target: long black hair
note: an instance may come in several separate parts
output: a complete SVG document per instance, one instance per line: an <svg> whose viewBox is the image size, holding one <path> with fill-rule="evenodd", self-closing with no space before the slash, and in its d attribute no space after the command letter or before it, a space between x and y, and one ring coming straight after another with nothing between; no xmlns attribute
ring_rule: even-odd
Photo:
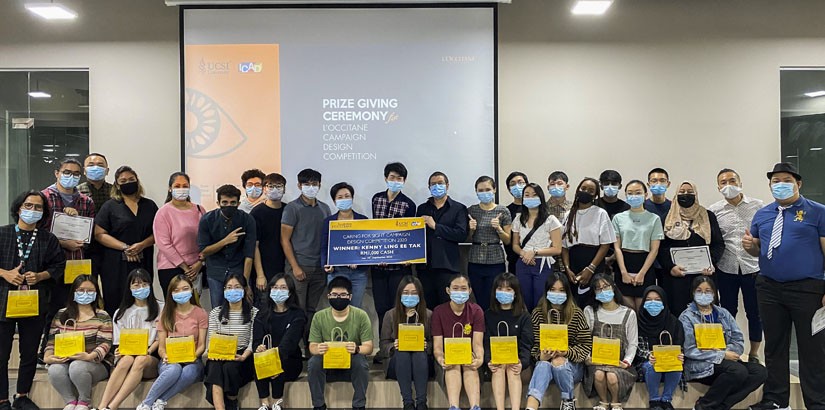
<svg viewBox="0 0 825 410"><path fill-rule="evenodd" d="M243 322L244 324L248 323L252 320L251 315L251 310L252 306L246 297L243 297L241 301L242 305ZM228 282L234 279L238 281L244 290L247 288L246 278L243 275L235 273L231 273L226 278L223 284L225 289ZM225 297L221 306L220 319L223 324L228 323L230 306L229 302Z"/></svg>
<svg viewBox="0 0 825 410"><path fill-rule="evenodd" d="M158 317L159 311L159 305L155 297L153 287L152 276L149 272L142 268L138 268L131 271L127 277L126 283L130 287L134 282L148 283L150 292L146 300L148 311L146 322L152 322ZM115 323L119 321L123 316L126 310L135 304L135 299L131 292L132 291L124 292L122 300L114 319Z"/></svg>
<svg viewBox="0 0 825 410"><path fill-rule="evenodd" d="M690 300L693 302L694 294L699 286L703 283L707 283L712 289L714 294L714 298L713 305L719 305L718 293L718 289L715 283L710 276L701 275L697 275L695 279L692 281L692 285L690 289Z"/></svg>
<svg viewBox="0 0 825 410"><path fill-rule="evenodd" d="M543 190L537 183L528 183L522 192L522 201L524 197L524 191L528 188L532 188L540 200L540 204L538 208L538 214L534 224L534 228L538 228L545 222L549 215L549 211L546 205L546 201ZM522 226L526 226L529 219L529 209L522 203L520 213L520 222ZM519 239L524 239L524 236Z"/></svg>
<svg viewBox="0 0 825 410"><path fill-rule="evenodd" d="M611 286L614 293L613 301L622 306L626 306L623 300L623 296L620 290L613 279L613 275L609 275L604 273L598 273L591 279L590 285L593 289L594 296L596 292L596 288L600 282L604 282ZM594 312L599 308L602 302L601 302L594 298L591 303Z"/></svg>
<svg viewBox="0 0 825 410"><path fill-rule="evenodd" d="M514 293L514 299L512 303L512 313L514 317L519 317L527 312L523 297L519 280L514 274L507 272L503 272L494 279L491 289L491 296L490 309L495 312L499 312L502 311L500 304L496 297L496 292L499 287L509 287L513 289Z"/></svg>
<svg viewBox="0 0 825 410"><path fill-rule="evenodd" d="M286 309L300 309L299 301L294 280L291 276L284 273L279 273L269 280L266 288L270 291L280 279L284 279L286 283L289 294L288 298L285 303ZM269 314L275 310L277 304L272 299L267 291L267 303L268 309L258 313L263 318L268 318Z"/></svg>
<svg viewBox="0 0 825 410"><path fill-rule="evenodd" d="M79 316L79 311L78 304L74 299L74 294L81 284L85 282L89 282L93 284L96 294L95 299L90 305L95 313L96 314L99 308L100 298L100 292L97 282L89 275L79 275L72 283L70 287L69 296L67 299L65 310L59 315L59 322L65 326L67 321L70 320L76 321Z"/></svg>
<svg viewBox="0 0 825 410"><path fill-rule="evenodd" d="M10 207L10 213L12 220L16 223L19 219L20 208L22 207L28 197L33 196L37 196L42 200L43 208L43 215L36 225L37 228L44 228L46 224L51 218L51 210L49 206L49 203L46 197L42 192L35 190L29 190L18 195L13 201Z"/></svg>
<svg viewBox="0 0 825 410"><path fill-rule="evenodd" d="M593 203L600 198L600 183L596 179L589 177L585 177L578 185L574 196L574 200L569 211L567 218L565 230L565 235L570 243L574 241L578 238L578 230L574 231L575 221L580 205L579 200L578 202L579 193L583 184L588 181L594 184L596 192L593 199Z"/></svg>
<svg viewBox="0 0 825 410"><path fill-rule="evenodd" d="M171 190L175 180L178 177L183 177L186 179L187 183L191 185L190 178L186 173L182 172L175 172L170 175L168 183L168 187L167 196L165 202L166 203L170 202L173 199ZM187 201L191 201L191 197L187 197Z"/></svg>

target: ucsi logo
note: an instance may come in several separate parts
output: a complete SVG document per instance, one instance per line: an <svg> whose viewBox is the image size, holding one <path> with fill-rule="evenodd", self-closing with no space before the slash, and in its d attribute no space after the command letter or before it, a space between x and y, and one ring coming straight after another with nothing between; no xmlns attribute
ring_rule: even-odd
<svg viewBox="0 0 825 410"><path fill-rule="evenodd" d="M239 72L244 73L258 73L262 72L263 67L262 63L245 62L239 64Z"/></svg>

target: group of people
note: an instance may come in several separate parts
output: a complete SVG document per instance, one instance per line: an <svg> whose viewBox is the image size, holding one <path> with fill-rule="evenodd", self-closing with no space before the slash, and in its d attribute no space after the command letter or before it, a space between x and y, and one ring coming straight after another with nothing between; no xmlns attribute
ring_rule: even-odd
<svg viewBox="0 0 825 410"><path fill-rule="evenodd" d="M114 184L106 182L109 169L105 156L94 153L81 162L70 158L59 163L53 186L20 194L10 207L14 223L0 229L0 409L38 409L29 396L38 359L47 365L50 381L66 403L65 410L89 410L93 383L109 378L99 409L117 409L143 379L157 378L137 410L162 410L171 398L199 380L205 382L208 400L218 409L237 409L240 388L255 380L263 410L284 406L284 383L296 379L305 365L314 409L325 409L324 386L329 377L353 382L353 409L365 408L370 355L385 365L387 378L397 379L405 410L427 408L427 380L434 375L442 381L452 410L458 408L462 388L474 410L479 410L481 380L489 376L497 409L521 408L523 376L530 375L525 408L538 409L551 381L560 386L563 409L575 409L574 385L582 381L586 392L600 400L594 410L621 409L637 379L646 381L652 408L670 409L673 393L682 378L712 386L696 403L695 409L728 409L764 383L763 398L752 410L786 409L789 403L789 350L791 326L796 330L803 396L808 409L825 409L825 345L822 334L811 335L812 314L825 304L825 207L801 196L802 177L791 163L779 163L767 175L774 202L767 204L743 193L741 177L732 168L719 171L716 182L723 199L706 208L699 203L695 183L683 181L668 200L671 182L664 168L651 169L646 180L626 181L613 169L580 181L568 200L569 178L563 171L550 173L546 191L521 172L512 172L505 181L513 202L506 206L496 204L496 180L483 175L474 184L479 203L467 206L451 198L448 175L434 171L427 180L431 197L418 206L402 192L408 171L402 163L388 163L383 171L387 189L372 195L372 218L421 217L426 225L427 263L422 265L332 266L326 264L330 221L368 218L353 209L354 187L341 181L330 188L334 209L318 199L322 173L308 168L297 174L298 197L285 204L286 177L253 169L241 174L243 193L231 183L217 188L215 211L190 202L190 177L179 171L169 177L167 201L161 208L145 196L136 170L123 165L114 172ZM95 219L91 243L56 238L50 231L55 212ZM707 245L712 264L699 273L674 264L670 249ZM683 371L656 372L654 345L679 345ZM283 373L257 380L254 355L277 347ZM542 325L561 325L568 333L567 349L542 349ZM20 362L14 401L8 399L8 365L14 333L19 335ZM145 354L123 354L120 338L137 330L149 333ZM65 358L55 354L58 339L82 332L85 350ZM700 348L698 329L710 324L721 327L725 347ZM379 324L379 343L376 347L369 316L362 308L369 275ZM502 335L516 337L517 359L505 364L493 355ZM237 343L235 358L209 357L210 340L225 340L227 335ZM411 325L423 327L423 345L399 349L399 331ZM29 295L36 290L37 313L22 316L8 308ZM593 347L618 342L616 362L594 361ZM91 259L91 275L65 277L67 261ZM748 321L749 353L735 319L741 292ZM170 359L171 344L192 346L188 360ZM212 308L208 314L198 303L203 286L208 287ZM461 266L460 243L470 243L468 266ZM344 351L348 357L343 366L329 364ZM758 355L764 333L766 368ZM316 310L324 293L330 308ZM456 360L457 352L470 352L468 361ZM156 280L163 295L153 294Z"/></svg>

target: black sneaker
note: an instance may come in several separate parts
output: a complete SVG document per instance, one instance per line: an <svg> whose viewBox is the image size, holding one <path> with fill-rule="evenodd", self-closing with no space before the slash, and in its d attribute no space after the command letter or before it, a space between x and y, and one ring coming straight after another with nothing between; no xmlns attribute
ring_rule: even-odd
<svg viewBox="0 0 825 410"><path fill-rule="evenodd" d="M749 410L791 410L790 406L783 407L776 403L768 400L764 400L759 403L749 406Z"/></svg>
<svg viewBox="0 0 825 410"><path fill-rule="evenodd" d="M668 410L674 410L674 408L671 402L665 402L663 401L659 403L661 404L663 409Z"/></svg>
<svg viewBox="0 0 825 410"><path fill-rule="evenodd" d="M575 401L575 399L562 399L560 406L560 410L576 410Z"/></svg>
<svg viewBox="0 0 825 410"><path fill-rule="evenodd" d="M428 405L425 403L415 404L415 410L428 410Z"/></svg>
<svg viewBox="0 0 825 410"><path fill-rule="evenodd" d="M12 408L11 403L7 400L0 403L0 410L12 410Z"/></svg>
<svg viewBox="0 0 825 410"><path fill-rule="evenodd" d="M20 396L15 398L12 408L15 410L41 410L28 396Z"/></svg>
<svg viewBox="0 0 825 410"><path fill-rule="evenodd" d="M404 403L403 406L403 410L416 410L416 406L412 403Z"/></svg>
<svg viewBox="0 0 825 410"><path fill-rule="evenodd" d="M327 410L327 407L325 403L324 405L323 405L319 407L313 407L313 410Z"/></svg>
<svg viewBox="0 0 825 410"><path fill-rule="evenodd" d="M353 407L352 410L365 410L365 407Z"/></svg>

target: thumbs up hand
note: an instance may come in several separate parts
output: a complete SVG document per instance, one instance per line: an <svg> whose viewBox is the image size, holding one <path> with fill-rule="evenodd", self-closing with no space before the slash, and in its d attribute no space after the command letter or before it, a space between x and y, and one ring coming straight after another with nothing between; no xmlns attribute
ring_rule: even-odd
<svg viewBox="0 0 825 410"><path fill-rule="evenodd" d="M502 213L499 213L496 217L492 218L491 222L491 226L497 231L495 232L499 232L501 228L500 227L500 222L502 215Z"/></svg>
<svg viewBox="0 0 825 410"><path fill-rule="evenodd" d="M477 229L477 222L472 216L468 214L469 222L469 229L473 231Z"/></svg>
<svg viewBox="0 0 825 410"><path fill-rule="evenodd" d="M745 232L744 236L742 238L742 245L743 249L748 250L752 249L754 246L754 238L751 234L749 229L746 229Z"/></svg>

